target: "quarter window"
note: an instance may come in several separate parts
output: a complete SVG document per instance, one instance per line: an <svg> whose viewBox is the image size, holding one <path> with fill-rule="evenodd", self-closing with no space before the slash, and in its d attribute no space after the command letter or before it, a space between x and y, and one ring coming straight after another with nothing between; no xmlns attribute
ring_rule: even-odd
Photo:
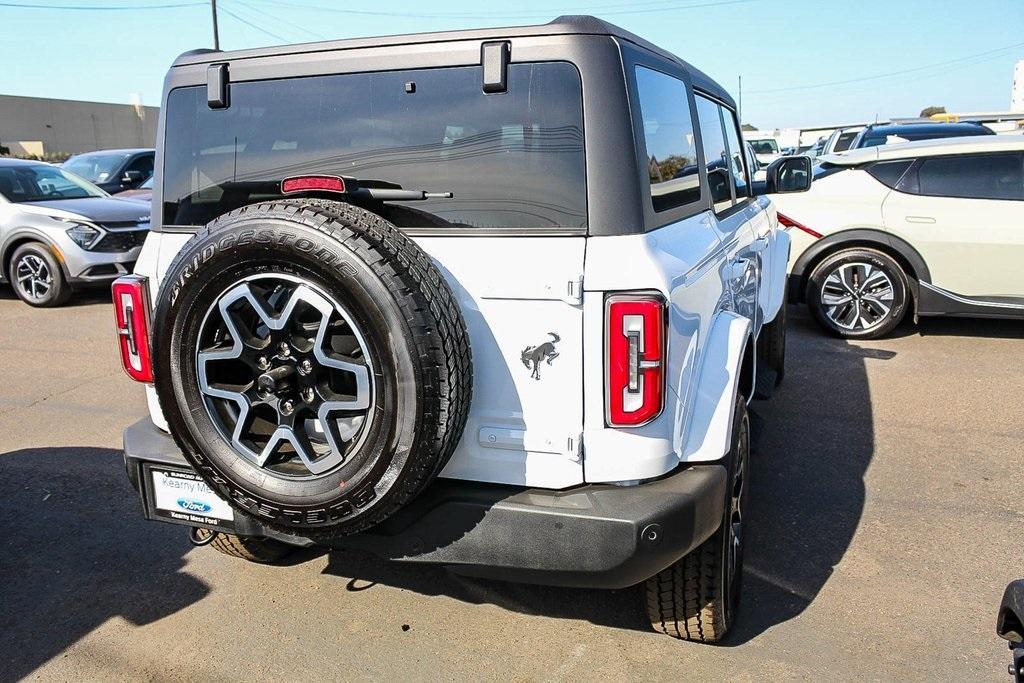
<svg viewBox="0 0 1024 683"><path fill-rule="evenodd" d="M686 85L680 80L649 68L638 66L636 70L636 83L642 119L652 205L655 211L662 211L700 200L701 191L697 153Z"/></svg>
<svg viewBox="0 0 1024 683"><path fill-rule="evenodd" d="M921 161L917 173L918 193L922 195L1001 200L1024 200L1024 155L1014 153L994 154L925 158Z"/></svg>
<svg viewBox="0 0 1024 683"><path fill-rule="evenodd" d="M720 213L729 209L733 205L731 165L723 125L720 106L715 102L698 95L696 101L706 171L715 213Z"/></svg>
<svg viewBox="0 0 1024 683"><path fill-rule="evenodd" d="M877 163L866 168L867 172L877 180L890 188L896 188L901 178L913 162L912 160L897 160ZM817 175L814 180L818 180Z"/></svg>

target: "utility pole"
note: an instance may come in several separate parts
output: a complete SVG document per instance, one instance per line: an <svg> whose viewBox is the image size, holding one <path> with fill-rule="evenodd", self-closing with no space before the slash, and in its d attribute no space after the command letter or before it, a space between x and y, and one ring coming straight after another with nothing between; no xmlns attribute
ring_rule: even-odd
<svg viewBox="0 0 1024 683"><path fill-rule="evenodd" d="M738 109L739 121L741 125L745 122L743 121L742 108L742 75L738 75Z"/></svg>
<svg viewBox="0 0 1024 683"><path fill-rule="evenodd" d="M220 51L218 24L217 5L216 0L211 0L212 22L213 27L214 49Z"/></svg>

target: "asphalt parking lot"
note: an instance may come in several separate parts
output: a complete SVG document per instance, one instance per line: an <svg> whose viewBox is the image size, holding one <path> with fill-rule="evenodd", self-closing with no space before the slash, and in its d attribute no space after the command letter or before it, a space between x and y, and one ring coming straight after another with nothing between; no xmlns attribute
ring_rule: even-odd
<svg viewBox="0 0 1024 683"><path fill-rule="evenodd" d="M1024 461L1024 326L1020 322L933 320L883 341L852 344L822 336L801 309L791 309L788 379L772 401L755 403L761 427L753 474L747 573L738 626L723 647L691 646L648 631L636 592L567 590L462 579L439 570L394 566L354 553L305 553L287 567L253 566L189 544L183 528L142 521L138 502L123 473L119 431L144 413L143 392L123 375L116 356L109 308L101 294L55 310L31 310L0 288L0 679L94 680L99 679L489 679L520 680L671 678L802 678L1003 680L1009 653L994 634L995 609L1006 582L1024 575L1024 520L1020 484Z"/></svg>

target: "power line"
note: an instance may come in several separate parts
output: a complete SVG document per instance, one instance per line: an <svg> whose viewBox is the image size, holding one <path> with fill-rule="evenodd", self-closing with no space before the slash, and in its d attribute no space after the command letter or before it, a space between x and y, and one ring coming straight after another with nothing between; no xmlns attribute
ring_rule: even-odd
<svg viewBox="0 0 1024 683"><path fill-rule="evenodd" d="M760 94L788 92L862 82L875 80L924 71L934 68L952 65L1018 48L1024 47L1024 42L954 59L913 68L849 79L811 84L778 88L754 90L748 91L748 94Z"/></svg>
<svg viewBox="0 0 1024 683"><path fill-rule="evenodd" d="M283 43L289 43L290 41L286 38L265 29L257 24L251 22L228 9L220 6L219 10L225 14L233 18L241 23Z"/></svg>
<svg viewBox="0 0 1024 683"><path fill-rule="evenodd" d="M267 17L279 23L292 28L294 31L303 33L316 39L324 40L328 39L324 35L314 32L303 26L292 22L260 9L248 3L241 0L231 0L232 4L242 6L250 11Z"/></svg>
<svg viewBox="0 0 1024 683"><path fill-rule="evenodd" d="M196 1L198 2L187 2L153 5L111 6L87 5L42 5L8 2L0 2L0 7L6 7L26 9L60 10L83 11L125 11L148 10L180 8L198 6L207 6L206 2Z"/></svg>

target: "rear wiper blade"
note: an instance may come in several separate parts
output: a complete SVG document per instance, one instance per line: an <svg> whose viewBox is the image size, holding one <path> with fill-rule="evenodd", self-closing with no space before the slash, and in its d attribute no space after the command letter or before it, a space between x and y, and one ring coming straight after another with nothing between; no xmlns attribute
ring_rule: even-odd
<svg viewBox="0 0 1024 683"><path fill-rule="evenodd" d="M372 188L360 187L351 192L353 196L358 197L362 196L381 201L418 201L430 199L448 199L453 198L453 192L430 192L418 190L414 190L379 188Z"/></svg>

